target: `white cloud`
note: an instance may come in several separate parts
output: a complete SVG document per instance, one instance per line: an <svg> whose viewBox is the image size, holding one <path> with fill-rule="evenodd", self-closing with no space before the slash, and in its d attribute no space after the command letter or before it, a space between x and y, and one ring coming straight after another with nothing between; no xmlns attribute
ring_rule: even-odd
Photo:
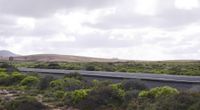
<svg viewBox="0 0 200 110"><path fill-rule="evenodd" d="M21 0L17 0L18 2L12 2L10 7L6 6L9 4L4 0L0 0L0 7L1 11L0 18L0 49L7 49L20 54L50 53L61 54L81 55L86 56L130 59L151 60L174 59L200 59L200 41L200 19L200 10L198 1L192 0L189 2L185 0L178 1L170 0L165 1L161 0L123 0L108 2L104 0L100 2L96 0L87 0L84 4L81 0L69 1L47 1L35 1L31 0L31 3ZM38 9L34 8L37 4L44 4L44 7L39 6ZM21 1L25 2L23 8L22 6ZM68 7L63 5L69 2ZM46 11L51 8L53 10Z"/></svg>
<svg viewBox="0 0 200 110"><path fill-rule="evenodd" d="M157 6L158 0L136 0L136 4L135 9L136 13L142 14L145 15L155 15L156 13Z"/></svg>
<svg viewBox="0 0 200 110"><path fill-rule="evenodd" d="M35 19L31 18L23 17L21 17L17 19L17 25L22 28L27 29L33 29L35 26Z"/></svg>
<svg viewBox="0 0 200 110"><path fill-rule="evenodd" d="M199 8L199 0L175 0L175 6L180 9L184 9L189 10L195 8Z"/></svg>

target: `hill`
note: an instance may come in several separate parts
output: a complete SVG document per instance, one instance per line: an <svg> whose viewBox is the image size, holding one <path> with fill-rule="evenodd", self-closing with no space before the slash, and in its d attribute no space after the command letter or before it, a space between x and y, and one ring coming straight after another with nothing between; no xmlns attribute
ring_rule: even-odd
<svg viewBox="0 0 200 110"><path fill-rule="evenodd" d="M35 61L50 62L117 62L119 61L122 62L127 60L111 59L101 58L87 57L81 56L65 55L49 54L39 54L35 55L21 56L14 57L14 60L17 61Z"/></svg>
<svg viewBox="0 0 200 110"><path fill-rule="evenodd" d="M5 57L16 56L18 55L7 50L0 50L0 57Z"/></svg>

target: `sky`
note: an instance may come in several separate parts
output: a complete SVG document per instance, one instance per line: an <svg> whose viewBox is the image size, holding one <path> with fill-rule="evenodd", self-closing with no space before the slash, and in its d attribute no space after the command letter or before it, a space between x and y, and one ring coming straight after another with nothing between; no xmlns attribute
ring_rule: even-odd
<svg viewBox="0 0 200 110"><path fill-rule="evenodd" d="M0 0L0 50L9 50L18 54L24 55L37 54L45 54L49 53L54 54L58 54L75 55L108 58L114 58L140 60L164 60L187 59L200 59L200 0Z"/></svg>

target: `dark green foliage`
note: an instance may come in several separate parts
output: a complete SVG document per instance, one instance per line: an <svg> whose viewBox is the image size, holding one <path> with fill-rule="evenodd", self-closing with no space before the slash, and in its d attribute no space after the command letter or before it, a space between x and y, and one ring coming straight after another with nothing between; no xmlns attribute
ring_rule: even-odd
<svg viewBox="0 0 200 110"><path fill-rule="evenodd" d="M46 107L39 102L34 98L29 96L30 97L19 97L9 102L5 105L5 108L8 110L44 110Z"/></svg>
<svg viewBox="0 0 200 110"><path fill-rule="evenodd" d="M137 98L140 91L138 90L132 90L130 91L126 91L125 94L124 98L125 104L126 104L133 99L136 99Z"/></svg>
<svg viewBox="0 0 200 110"><path fill-rule="evenodd" d="M49 69L59 69L60 67L61 66L57 63L49 63L48 66Z"/></svg>
<svg viewBox="0 0 200 110"><path fill-rule="evenodd" d="M8 86L11 85L15 85L20 84L18 83L22 81L20 80L23 80L26 76L22 74L17 72L12 72L14 73L9 74L6 72L1 71L0 74L0 85Z"/></svg>
<svg viewBox="0 0 200 110"><path fill-rule="evenodd" d="M146 110L199 110L200 108L199 104L200 102L199 96L192 95L192 94L185 93L181 93L179 94L172 95L166 96L162 96L155 100L154 102L141 100L140 110L142 108L144 108Z"/></svg>
<svg viewBox="0 0 200 110"><path fill-rule="evenodd" d="M59 99L62 99L64 96L65 92L61 90L58 90L54 92L53 95L53 97L54 95L57 100Z"/></svg>
<svg viewBox="0 0 200 110"><path fill-rule="evenodd" d="M95 71L96 70L94 65L86 65L85 70L90 71Z"/></svg>
<svg viewBox="0 0 200 110"><path fill-rule="evenodd" d="M39 82L39 78L34 76L27 76L27 77L23 79L20 83L21 85L29 87L36 87L37 86Z"/></svg>
<svg viewBox="0 0 200 110"><path fill-rule="evenodd" d="M9 85L10 77L6 72L0 72L0 85Z"/></svg>
<svg viewBox="0 0 200 110"><path fill-rule="evenodd" d="M48 88L49 88L50 84L50 82L54 80L55 79L51 76L44 76L46 77L42 77L40 80L38 87L40 90L44 90Z"/></svg>
<svg viewBox="0 0 200 110"><path fill-rule="evenodd" d="M65 74L65 77L72 78L80 80L83 80L83 77L79 74L81 73L75 72L73 73Z"/></svg>
<svg viewBox="0 0 200 110"><path fill-rule="evenodd" d="M119 105L123 102L123 98L120 93L120 92L115 89L113 89L108 86L107 87L103 87L92 90L88 95L88 97L87 97L78 104L78 107L82 109L80 110L97 110L101 107L106 106L121 106Z"/></svg>
<svg viewBox="0 0 200 110"><path fill-rule="evenodd" d="M23 74L17 72L13 72L15 73L12 73L10 77L11 77L11 81L10 82L14 85L16 85L20 83L26 76Z"/></svg>
<svg viewBox="0 0 200 110"><path fill-rule="evenodd" d="M73 78L66 78L62 79L58 79L50 82L51 89L52 88L55 90L60 90L71 91L75 90L80 89L82 88L82 84L81 81L78 80Z"/></svg>
<svg viewBox="0 0 200 110"><path fill-rule="evenodd" d="M5 62L1 64L0 67L1 68L5 68L6 70L6 72L11 73L17 71L18 71L16 67L12 65Z"/></svg>
<svg viewBox="0 0 200 110"><path fill-rule="evenodd" d="M90 92L90 89L79 89L81 90L77 90L70 92L67 93L64 100L65 100L65 104L69 105L73 105L74 106L79 103L79 102L83 100L87 97L89 92Z"/></svg>

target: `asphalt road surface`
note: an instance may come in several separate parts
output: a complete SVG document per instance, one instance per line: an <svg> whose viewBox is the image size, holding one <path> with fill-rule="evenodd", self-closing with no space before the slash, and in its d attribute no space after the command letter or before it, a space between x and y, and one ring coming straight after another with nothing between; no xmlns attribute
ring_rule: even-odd
<svg viewBox="0 0 200 110"><path fill-rule="evenodd" d="M53 69L47 69L29 68L19 68L18 67L19 71L27 73L33 72L45 75L63 76L70 73L77 72L81 74L83 76L87 78L98 79L109 79L113 80L132 79L138 79L144 81L145 84L150 87L167 86L165 85L175 87L179 89L183 89L184 90L199 86L199 90L200 88L200 76L192 76L176 75L158 74L140 73L135 73L117 72L111 72L97 71L93 71L75 70L71 70Z"/></svg>

